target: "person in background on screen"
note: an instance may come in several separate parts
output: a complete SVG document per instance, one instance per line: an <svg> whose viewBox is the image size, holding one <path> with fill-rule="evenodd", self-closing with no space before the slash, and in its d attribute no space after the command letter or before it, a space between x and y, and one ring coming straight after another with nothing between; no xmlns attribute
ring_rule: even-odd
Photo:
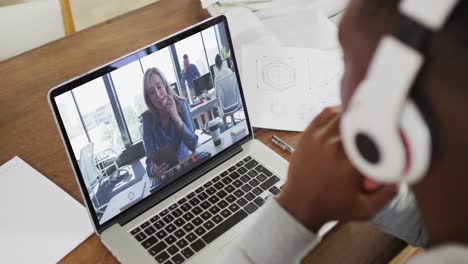
<svg viewBox="0 0 468 264"><path fill-rule="evenodd" d="M185 99L181 98L175 94L169 86L164 74L158 68L148 68L144 74L143 89L144 99L148 110L142 114L143 135L143 140L146 157L147 174L151 177L158 177L163 175L169 169L169 165L165 163L158 166L152 161L150 157L159 150L168 145L173 147L179 160L195 151L198 143L198 137L195 133L192 119Z"/></svg>
<svg viewBox="0 0 468 264"><path fill-rule="evenodd" d="M224 64L222 59L220 55L218 53L215 57L214 77L214 82L216 86L217 81L233 73L231 69L226 65L228 64Z"/></svg>
<svg viewBox="0 0 468 264"><path fill-rule="evenodd" d="M195 93L193 87L193 81L201 76L199 71L196 65L190 63L189 57L186 53L183 56L183 61L184 67L181 74L182 76L182 86L183 88L188 87L189 93L190 98L191 98L195 97Z"/></svg>

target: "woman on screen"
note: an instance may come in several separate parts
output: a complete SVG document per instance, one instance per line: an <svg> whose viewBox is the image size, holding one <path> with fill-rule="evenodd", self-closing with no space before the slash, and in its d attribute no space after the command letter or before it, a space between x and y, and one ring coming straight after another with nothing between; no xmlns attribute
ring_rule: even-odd
<svg viewBox="0 0 468 264"><path fill-rule="evenodd" d="M195 151L198 143L198 137L194 132L194 127L190 112L185 100L177 96L169 86L164 74L158 68L148 68L144 74L143 87L144 100L149 110L142 114L143 136L143 140L146 156L147 174L151 177L158 177L163 175L170 168L168 163L156 164L153 160L153 155L167 146L172 147L176 154L177 159L179 160Z"/></svg>

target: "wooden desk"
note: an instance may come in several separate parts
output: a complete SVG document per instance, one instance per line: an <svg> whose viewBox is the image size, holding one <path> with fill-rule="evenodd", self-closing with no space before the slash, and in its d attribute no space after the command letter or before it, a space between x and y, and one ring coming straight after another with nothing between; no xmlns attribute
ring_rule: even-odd
<svg viewBox="0 0 468 264"><path fill-rule="evenodd" d="M16 57L0 63L0 165L17 155L43 174L79 201L83 202L46 99L49 89L73 77L81 74L184 28L208 17L207 13L201 9L200 2L196 0L163 0L154 4L64 38ZM306 263L387 263L403 248L404 243L385 234L366 224L344 224L336 228L313 253L306 258ZM64 259L61 263L116 263L116 260L94 234ZM256 130L256 137L288 159L288 154L271 144L270 139L274 131ZM275 132L281 137L294 146L298 143L299 133Z"/></svg>

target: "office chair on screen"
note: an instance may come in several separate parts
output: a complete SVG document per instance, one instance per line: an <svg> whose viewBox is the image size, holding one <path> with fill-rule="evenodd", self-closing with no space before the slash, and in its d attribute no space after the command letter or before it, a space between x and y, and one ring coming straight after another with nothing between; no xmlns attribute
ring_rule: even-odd
<svg viewBox="0 0 468 264"><path fill-rule="evenodd" d="M80 152L80 157L79 164L84 180L85 184L90 195L90 198L93 202L93 197L96 204L96 211L100 211L100 210L108 205L100 205L97 194L101 185L104 180L104 176L102 174L97 168L94 161L94 153L93 155L94 148L94 144L90 143L83 148Z"/></svg>
<svg viewBox="0 0 468 264"><path fill-rule="evenodd" d="M234 113L241 109L242 107L239 91L238 85L235 73L232 73L222 78L217 81L215 87L217 96L219 100L219 113L223 118L224 125L225 125L227 129L228 125L226 123L226 117L230 116L233 126L236 124L234 117Z"/></svg>

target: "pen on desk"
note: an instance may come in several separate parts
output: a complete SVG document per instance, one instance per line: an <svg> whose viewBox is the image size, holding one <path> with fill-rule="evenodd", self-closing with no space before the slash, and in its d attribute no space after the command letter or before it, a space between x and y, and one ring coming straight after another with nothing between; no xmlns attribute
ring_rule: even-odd
<svg viewBox="0 0 468 264"><path fill-rule="evenodd" d="M272 137L272 142L283 149L284 150L289 152L292 153L296 150L280 138L278 136L274 135Z"/></svg>

